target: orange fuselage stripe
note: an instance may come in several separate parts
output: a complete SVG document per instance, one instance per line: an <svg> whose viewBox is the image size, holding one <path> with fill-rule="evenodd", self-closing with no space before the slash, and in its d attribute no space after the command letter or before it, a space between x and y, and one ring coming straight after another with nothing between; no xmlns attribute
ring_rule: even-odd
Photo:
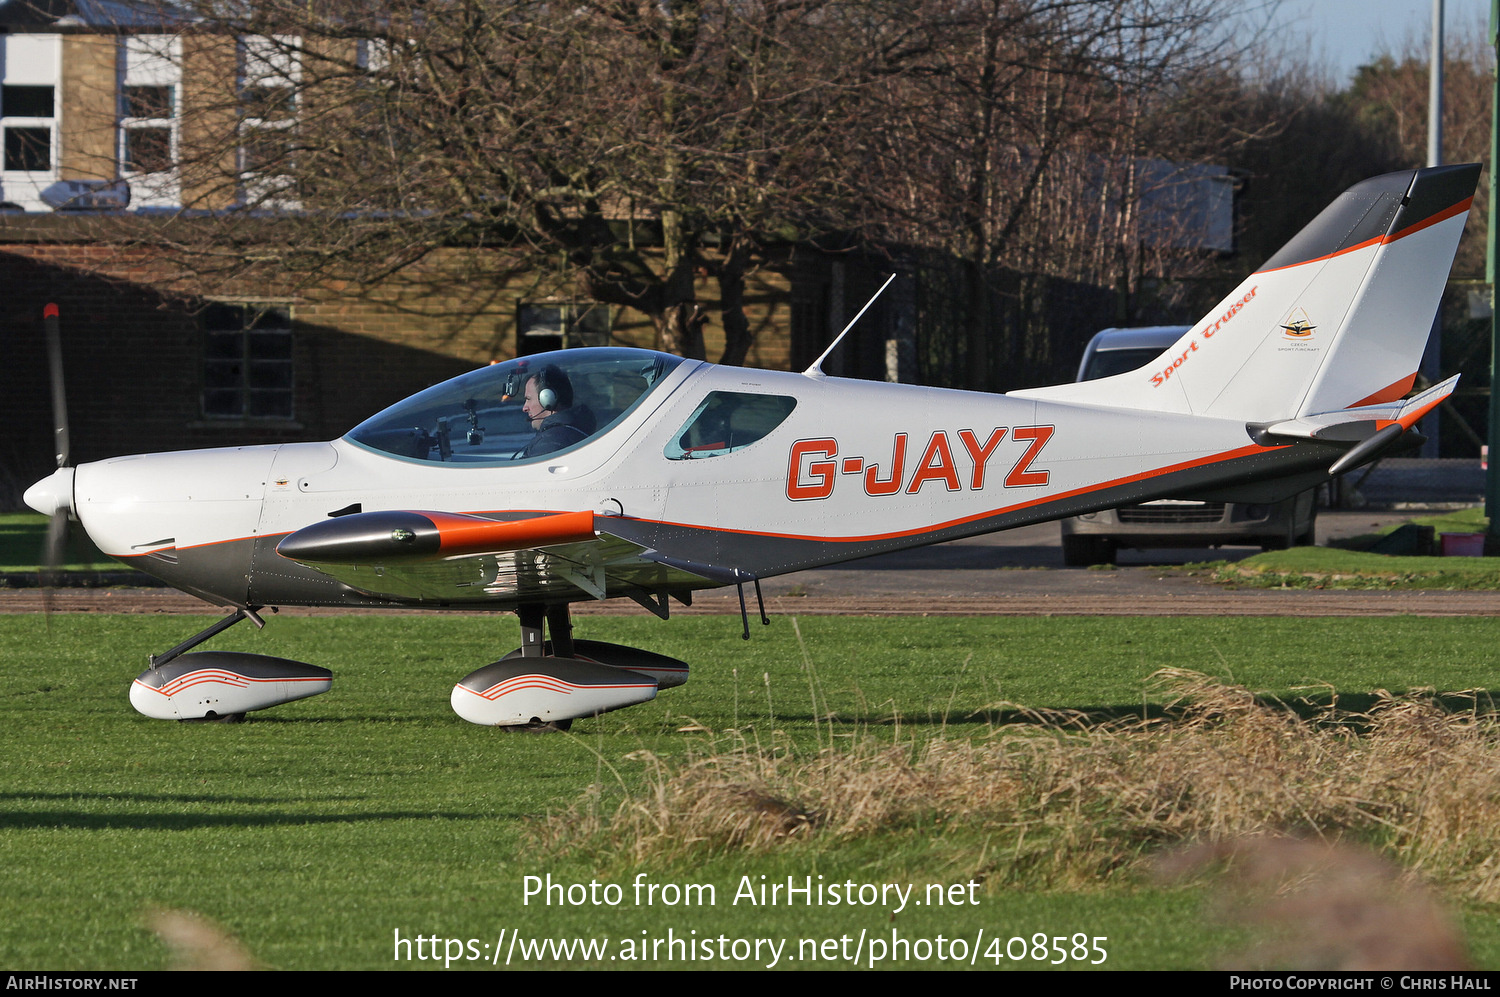
<svg viewBox="0 0 1500 997"><path fill-rule="evenodd" d="M544 513L534 519L505 521L479 520L475 514L422 511L439 529L442 536L440 556L458 555L467 551L496 552L591 540L608 527L599 528L593 511ZM1239 448L1149 470L935 524L886 533L835 537L775 531L732 529L717 526L648 519L632 520L705 531L835 543L866 542L919 536L990 518L1164 475L1280 449L1252 444ZM202 547L235 542L235 538L192 545ZM459 547L460 542L474 546Z"/></svg>
<svg viewBox="0 0 1500 997"><path fill-rule="evenodd" d="M520 550L559 544L592 540L595 535L593 511L571 512L522 520L504 521L487 520L465 515L424 511L420 513L432 521L439 531L441 556L450 556L473 552L489 553Z"/></svg>

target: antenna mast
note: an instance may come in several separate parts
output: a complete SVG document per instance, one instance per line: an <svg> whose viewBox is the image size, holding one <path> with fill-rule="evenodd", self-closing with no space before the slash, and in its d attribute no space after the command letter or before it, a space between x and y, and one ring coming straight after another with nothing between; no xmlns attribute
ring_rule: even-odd
<svg viewBox="0 0 1500 997"><path fill-rule="evenodd" d="M833 351L847 334L895 278L896 274L893 272L869 300L810 367L803 372L805 376L816 377L827 377L821 368L821 364Z"/></svg>

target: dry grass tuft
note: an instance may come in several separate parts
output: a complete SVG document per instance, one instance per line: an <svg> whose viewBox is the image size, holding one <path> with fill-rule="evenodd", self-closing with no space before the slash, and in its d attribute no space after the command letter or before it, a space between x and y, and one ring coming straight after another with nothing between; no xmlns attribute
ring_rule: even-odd
<svg viewBox="0 0 1500 997"><path fill-rule="evenodd" d="M1157 864L1160 875L1169 880L1221 867L1220 883L1230 886L1225 913L1230 919L1254 927L1264 937L1249 950L1225 961L1224 969L1379 971L1383 970L1440 971L1472 969L1460 932L1432 894L1393 864L1364 848L1261 836L1196 847L1173 853Z"/></svg>
<svg viewBox="0 0 1500 997"><path fill-rule="evenodd" d="M241 943L217 924L195 912L181 910L159 909L147 912L145 919L147 927L160 937L170 952L170 969L176 971L240 971L261 969Z"/></svg>
<svg viewBox="0 0 1500 997"><path fill-rule="evenodd" d="M1324 709L1309 716L1195 672L1169 671L1154 677L1170 705L1165 719L1094 723L1076 714L1028 715L1029 722L994 728L985 739L881 745L868 738L811 753L763 749L743 741L715 744L672 764L644 752L645 788L614 800L598 785L569 810L534 824L531 834L544 852L599 851L635 862L668 861L692 853L769 849L920 829L925 840L942 831L950 847L973 848L965 872L996 882L1055 888L1096 886L1101 879L1139 870L1142 858L1168 847L1262 835L1296 836L1325 841L1351 837L1373 845L1402 866L1462 895L1492 903L1500 895L1500 728L1488 713L1444 711L1429 695L1389 696L1363 715Z"/></svg>

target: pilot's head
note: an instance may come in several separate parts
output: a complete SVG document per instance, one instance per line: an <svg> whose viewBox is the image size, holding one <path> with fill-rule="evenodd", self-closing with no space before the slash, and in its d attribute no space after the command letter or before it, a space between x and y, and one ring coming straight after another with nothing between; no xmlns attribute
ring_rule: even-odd
<svg viewBox="0 0 1500 997"><path fill-rule="evenodd" d="M569 408L573 402L573 392L570 381L562 370L551 364L540 369L525 382L523 412L534 430L539 430L545 420L557 412Z"/></svg>

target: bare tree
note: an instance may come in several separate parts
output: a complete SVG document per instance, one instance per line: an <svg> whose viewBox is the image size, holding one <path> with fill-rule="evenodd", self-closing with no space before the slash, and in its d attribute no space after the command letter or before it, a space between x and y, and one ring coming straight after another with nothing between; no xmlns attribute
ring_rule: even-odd
<svg viewBox="0 0 1500 997"><path fill-rule="evenodd" d="M726 339L723 361L740 363L751 343L743 290L764 238L792 236L835 217L849 181L832 140L844 105L857 94L860 68L828 59L841 25L837 4L776 0L672 0L653 4L596 0L560 5L531 0L454 0L438 10L422 0L395 0L376 9L348 0L312 5L295 0L266 0L226 18L222 4L205 4L183 48L183 217L151 235L195 275L224 280L269 273L294 283L339 279L370 286L441 256L449 277L489 282L522 271L563 272L583 295L649 315L662 348L701 358L706 311L695 295L698 275L717 279Z"/></svg>
<svg viewBox="0 0 1500 997"><path fill-rule="evenodd" d="M987 324L994 270L1132 289L1141 268L1141 160L1152 157L1200 160L1223 150L1221 121L1198 115L1209 136L1163 126L1185 102L1197 107L1209 91L1192 86L1235 48L1223 29L1221 0L648 0L448 0L392 0L375 8L349 0L268 0L245 6L204 0L182 42L181 218L137 232L198 278L302 285L335 280L373 288L395 276L422 272L484 291L519 273L543 274L596 301L636 309L652 320L660 347L691 356L705 354L700 278L716 280L727 363L743 361L751 341L743 303L747 275L767 259L766 246L835 233L920 247L972 266L970 315Z"/></svg>
<svg viewBox="0 0 1500 997"><path fill-rule="evenodd" d="M1335 98L1342 111L1382 142L1396 169L1425 166L1429 69L1426 39L1408 38L1398 50L1375 53L1370 62L1360 67L1349 87ZM1445 42L1443 129L1443 162L1452 163L1487 161L1489 153L1494 50L1486 41L1484 24L1472 23L1451 31ZM1454 267L1456 275L1481 276L1484 271L1488 192L1487 185L1480 184Z"/></svg>
<svg viewBox="0 0 1500 997"><path fill-rule="evenodd" d="M1052 282L1115 289L1123 300L1135 296L1150 253L1153 270L1177 273L1201 267L1204 258L1175 250L1187 239L1165 237L1161 217L1142 216L1142 200L1166 187L1191 185L1195 164L1222 162L1246 131L1264 133L1268 123L1237 119L1228 100L1244 88L1235 78L1249 40L1215 0L972 0L919 5L910 16L928 35L878 84L879 112L891 125L875 138L879 183L872 211L900 241L926 246L966 265L966 276L957 282L968 304L954 319L968 343L960 367L969 387L994 387L1008 365L1056 364L1055 336L1044 318ZM1194 129L1170 126L1185 107L1195 108ZM1237 82L1225 93L1200 85L1211 76Z"/></svg>
<svg viewBox="0 0 1500 997"><path fill-rule="evenodd" d="M1031 268L1053 254L1034 220L1069 198L1086 214L1098 211L1087 189L1071 190L1064 178L1073 175L1097 187L1100 171L1129 170L1132 156L1176 154L1188 160L1224 152L1213 137L1195 136L1190 148L1158 142L1148 125L1207 64L1231 58L1235 50L1220 28L1221 6L1211 0L1072 2L1033 0L976 0L967 4L940 4L943 14L916 13L939 32L918 65L904 65L883 95L895 124L884 149L893 179L885 206L889 217L909 219L911 238L922 240L936 232L956 254L986 264L1015 261ZM1099 271L1097 256L1060 265L1075 272ZM1116 212L1128 217L1133 192L1117 198Z"/></svg>

